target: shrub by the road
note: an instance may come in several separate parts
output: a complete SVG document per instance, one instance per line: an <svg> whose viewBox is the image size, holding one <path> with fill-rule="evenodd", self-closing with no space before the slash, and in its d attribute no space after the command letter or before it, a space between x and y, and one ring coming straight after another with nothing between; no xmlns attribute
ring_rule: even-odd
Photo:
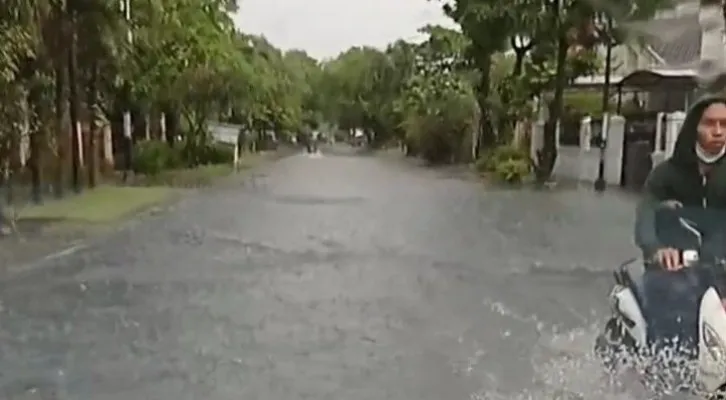
<svg viewBox="0 0 726 400"><path fill-rule="evenodd" d="M134 148L133 169L135 173L143 174L153 176L160 174L163 170L177 168L182 167L183 161L180 152L173 147L169 146L166 142L155 140L150 140L137 143Z"/></svg>
<svg viewBox="0 0 726 400"><path fill-rule="evenodd" d="M231 164L234 160L234 146L220 143L205 146L200 149L200 155L199 159L201 160L200 164L204 165L215 164Z"/></svg>
<svg viewBox="0 0 726 400"><path fill-rule="evenodd" d="M166 170L205 165L231 164L234 159L234 146L222 144L210 144L202 146L192 147L171 147L166 142L157 140L138 142L135 146L133 164L134 172L150 176L155 176Z"/></svg>
<svg viewBox="0 0 726 400"><path fill-rule="evenodd" d="M500 146L489 152L477 160L475 166L480 173L492 176L496 181L504 183L513 184L524 183L530 176L532 171L529 157L526 152L514 146Z"/></svg>

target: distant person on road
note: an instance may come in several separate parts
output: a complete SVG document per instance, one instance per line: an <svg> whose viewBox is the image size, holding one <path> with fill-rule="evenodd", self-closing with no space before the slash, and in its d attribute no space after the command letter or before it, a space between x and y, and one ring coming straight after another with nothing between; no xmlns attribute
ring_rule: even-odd
<svg viewBox="0 0 726 400"><path fill-rule="evenodd" d="M311 133L312 139L311 141L312 143L313 152L317 152L319 144L320 136L319 132L316 130Z"/></svg>
<svg viewBox="0 0 726 400"><path fill-rule="evenodd" d="M636 217L635 240L647 259L653 259L669 270L678 270L683 266L679 251L659 243L656 226L659 209L663 207L713 207L726 210L726 165L723 161L726 150L726 98L707 97L694 104L688 112L681 128L671 157L653 169L646 180L643 197L639 204Z"/></svg>
<svg viewBox="0 0 726 400"><path fill-rule="evenodd" d="M298 142L303 145L305 146L307 153L312 153L312 149L311 136L308 132L300 132L298 135Z"/></svg>

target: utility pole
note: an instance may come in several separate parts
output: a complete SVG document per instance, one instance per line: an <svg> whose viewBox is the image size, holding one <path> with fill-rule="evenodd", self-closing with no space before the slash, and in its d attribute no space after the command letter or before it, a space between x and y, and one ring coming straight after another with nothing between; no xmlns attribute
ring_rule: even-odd
<svg viewBox="0 0 726 400"><path fill-rule="evenodd" d="M131 113L128 109L123 112L124 148L124 172L123 177L126 182L128 179L128 174L132 169L133 151L132 124ZM121 8L128 26L127 35L127 40L130 50L133 45L133 36L131 16L131 0L120 0ZM131 88L130 83L127 79L124 83L124 95L127 106L130 101L131 97Z"/></svg>
<svg viewBox="0 0 726 400"><path fill-rule="evenodd" d="M607 139L609 127L609 104L610 90L612 53L613 43L613 22L611 17L607 14L606 19L606 31L605 36L607 41L606 46L606 50L605 71L602 104L603 115L602 116L602 124L600 137L598 142L599 148L599 155L598 174L593 188L598 192L604 192L607 186L604 175L605 171L605 160L607 145Z"/></svg>

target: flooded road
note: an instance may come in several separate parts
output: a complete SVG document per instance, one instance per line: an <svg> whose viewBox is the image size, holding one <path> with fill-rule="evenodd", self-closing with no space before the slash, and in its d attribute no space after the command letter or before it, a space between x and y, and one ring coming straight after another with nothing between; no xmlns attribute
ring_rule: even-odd
<svg viewBox="0 0 726 400"><path fill-rule="evenodd" d="M599 382L598 365L589 355L595 328L607 309L606 298L614 264L636 253L631 243L633 200L612 192L599 197L587 189L540 192L485 189L481 184L388 160L364 156L326 154L320 157L297 155L262 168L236 183L194 194L166 212L146 218L114 234L4 280L0 292L0 395L10 399L205 399L426 400L548 398L563 392L590 393ZM622 398L601 393L603 399Z"/></svg>

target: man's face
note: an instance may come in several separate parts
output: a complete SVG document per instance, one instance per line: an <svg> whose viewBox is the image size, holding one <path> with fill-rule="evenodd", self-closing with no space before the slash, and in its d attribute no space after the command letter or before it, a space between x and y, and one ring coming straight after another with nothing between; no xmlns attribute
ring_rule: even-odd
<svg viewBox="0 0 726 400"><path fill-rule="evenodd" d="M726 104L718 103L714 103L706 108L700 120L698 127L698 140L700 145L707 154L718 154L726 144Z"/></svg>

